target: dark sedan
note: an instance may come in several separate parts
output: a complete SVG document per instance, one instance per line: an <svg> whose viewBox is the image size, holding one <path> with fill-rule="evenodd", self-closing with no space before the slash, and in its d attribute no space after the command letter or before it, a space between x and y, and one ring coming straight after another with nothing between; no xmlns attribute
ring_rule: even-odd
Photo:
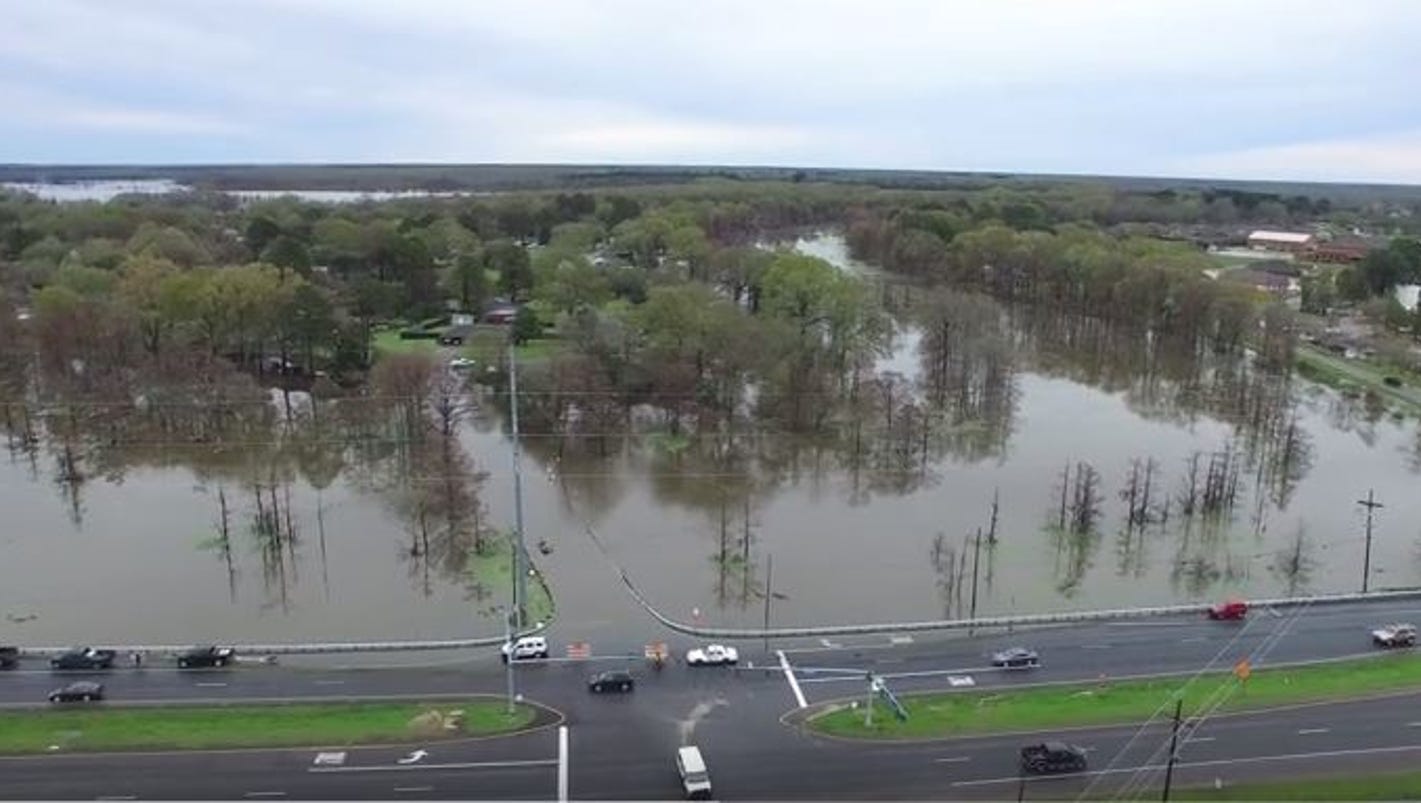
<svg viewBox="0 0 1421 803"><path fill-rule="evenodd" d="M235 652L233 648L207 645L194 647L179 655L177 659L178 668L222 668L234 660Z"/></svg>
<svg viewBox="0 0 1421 803"><path fill-rule="evenodd" d="M78 670L111 669L116 661L116 652L112 650L85 647L76 648L51 659L50 664L53 669L66 670Z"/></svg>
<svg viewBox="0 0 1421 803"><path fill-rule="evenodd" d="M102 684L90 681L79 681L54 690L48 696L49 702L54 703L83 702L99 701L104 699L104 688Z"/></svg>
<svg viewBox="0 0 1421 803"><path fill-rule="evenodd" d="M1015 647L993 654L992 659L992 666L1002 668L1020 669L1038 667L1040 663L1038 652L1022 647Z"/></svg>
<svg viewBox="0 0 1421 803"><path fill-rule="evenodd" d="M627 693L633 691L635 684L635 680L629 672L622 670L615 670L598 673L589 680L589 690L594 693L613 692Z"/></svg>

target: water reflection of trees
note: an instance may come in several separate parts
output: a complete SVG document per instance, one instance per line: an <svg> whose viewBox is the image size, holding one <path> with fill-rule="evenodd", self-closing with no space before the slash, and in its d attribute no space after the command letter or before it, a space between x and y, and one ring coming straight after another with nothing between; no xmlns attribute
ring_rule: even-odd
<svg viewBox="0 0 1421 803"><path fill-rule="evenodd" d="M488 526L479 494L485 475L476 470L456 435L470 408L466 389L435 371L408 368L371 396L336 396L337 388L318 383L311 393L282 393L262 388L253 376L232 370L227 362L199 354L176 353L133 370L118 372L62 364L0 368L5 443L14 458L46 462L71 520L83 526L83 489L95 479L121 484L130 472L148 469L187 469L214 500L209 535L199 544L222 564L234 602L244 558L255 562L268 608L289 610L312 537L323 583L328 584L324 492L345 474L359 486L379 494L406 526L401 555L409 563L412 579L428 594L435 582L466 584L469 555L480 548ZM314 523L299 497L315 491Z"/></svg>

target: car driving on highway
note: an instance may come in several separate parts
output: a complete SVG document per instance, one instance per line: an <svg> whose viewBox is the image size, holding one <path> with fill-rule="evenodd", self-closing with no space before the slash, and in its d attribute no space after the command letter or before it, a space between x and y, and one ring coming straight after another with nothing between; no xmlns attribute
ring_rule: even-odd
<svg viewBox="0 0 1421 803"><path fill-rule="evenodd" d="M1040 666L1039 656L1036 651L1023 647L1017 646L993 654L991 658L992 666L1000 668L1019 669L1035 668Z"/></svg>
<svg viewBox="0 0 1421 803"><path fill-rule="evenodd" d="M1393 623L1374 629L1371 633L1373 644L1384 648L1409 647L1416 645L1417 632L1414 625L1407 623Z"/></svg>
<svg viewBox="0 0 1421 803"><path fill-rule="evenodd" d="M589 682L589 691L594 693L615 692L627 693L633 691L635 686L635 681L632 675L626 670L610 670L593 675Z"/></svg>
<svg viewBox="0 0 1421 803"><path fill-rule="evenodd" d="M1229 600L1212 605L1207 612L1208 618L1215 621L1238 620L1246 619L1248 608L1247 602L1240 600Z"/></svg>
<svg viewBox="0 0 1421 803"><path fill-rule="evenodd" d="M1050 741L1026 746L1020 750L1021 768L1024 773L1033 774L1059 773L1084 771L1087 767L1086 751L1082 748L1059 741Z"/></svg>
<svg viewBox="0 0 1421 803"><path fill-rule="evenodd" d="M732 665L738 663L738 652L735 648L717 644L712 644L702 648L691 649L686 656L686 663L691 666Z"/></svg>
<svg viewBox="0 0 1421 803"><path fill-rule="evenodd" d="M52 691L48 696L48 700L52 703L83 702L99 701L104 699L104 688L102 684L91 681L78 681Z"/></svg>
<svg viewBox="0 0 1421 803"><path fill-rule="evenodd" d="M177 659L177 666L184 669L193 668L221 668L232 662L235 656L235 649L228 647L207 645L193 647L179 655Z"/></svg>
<svg viewBox="0 0 1421 803"><path fill-rule="evenodd" d="M515 661L537 659L545 659L550 656L546 639L539 636L522 637L511 643L505 643L501 648L502 661L506 662L511 659Z"/></svg>
<svg viewBox="0 0 1421 803"><path fill-rule="evenodd" d="M0 670L15 668L19 662L20 652L18 647L10 646L0 646Z"/></svg>
<svg viewBox="0 0 1421 803"><path fill-rule="evenodd" d="M112 669L116 659L116 651L107 649L98 649L90 647L78 647L51 659L50 664L52 669L72 670Z"/></svg>

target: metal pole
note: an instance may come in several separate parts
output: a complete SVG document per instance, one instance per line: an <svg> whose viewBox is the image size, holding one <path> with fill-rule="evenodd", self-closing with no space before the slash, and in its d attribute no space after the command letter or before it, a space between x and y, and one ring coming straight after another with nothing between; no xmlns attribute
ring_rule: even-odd
<svg viewBox="0 0 1421 803"><path fill-rule="evenodd" d="M1367 500L1358 500L1358 504L1362 505L1367 508L1366 529L1366 535L1362 584L1362 593L1367 594L1369 587L1370 563L1373 529L1373 509L1384 507L1382 504L1374 501L1374 491L1369 489Z"/></svg>
<svg viewBox="0 0 1421 803"><path fill-rule="evenodd" d="M770 624L770 614L772 595L772 554L767 554L766 558L767 562L767 575L764 599L764 629L768 631ZM769 639L767 634L764 641L764 648L768 653L769 645Z"/></svg>
<svg viewBox="0 0 1421 803"><path fill-rule="evenodd" d="M969 620L975 621L977 614L978 584L978 577L980 556L981 532L979 527L974 535L973 569ZM969 636L973 633L975 628L969 628Z"/></svg>
<svg viewBox="0 0 1421 803"><path fill-rule="evenodd" d="M1161 799L1163 803L1168 803L1171 787L1173 771L1177 756L1177 740L1181 722L1182 708L1182 698L1176 701L1176 710L1174 716L1169 755L1167 765L1163 791Z"/></svg>
<svg viewBox="0 0 1421 803"><path fill-rule="evenodd" d="M513 616L510 611L504 610L505 642L509 649L509 653L505 657L507 693L507 714L513 715L515 708L515 698L514 657L512 653L512 620Z"/></svg>
<svg viewBox="0 0 1421 803"><path fill-rule="evenodd" d="M517 628L521 632L526 625L526 585L527 573L524 563L526 556L524 541L524 528L521 475L521 448L518 409L517 373L515 347L510 338L508 354L509 362L513 476L515 503L515 535L513 569L513 592L514 598L513 609Z"/></svg>
<svg viewBox="0 0 1421 803"><path fill-rule="evenodd" d="M865 728L872 728L874 692L873 676L869 672L868 679L868 690L866 700L866 711Z"/></svg>

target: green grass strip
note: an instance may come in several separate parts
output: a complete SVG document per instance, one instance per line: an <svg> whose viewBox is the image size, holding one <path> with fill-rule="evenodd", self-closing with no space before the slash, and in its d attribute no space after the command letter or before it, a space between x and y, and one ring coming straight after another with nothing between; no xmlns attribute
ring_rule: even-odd
<svg viewBox="0 0 1421 803"><path fill-rule="evenodd" d="M1358 776L1254 783L1225 786L1219 789L1207 787L1177 789L1172 791L1171 798L1181 800L1237 800L1276 801L1299 800L1340 801L1385 800L1415 800L1421 797L1421 772L1405 772Z"/></svg>
<svg viewBox="0 0 1421 803"><path fill-rule="evenodd" d="M1146 720L1163 707L1171 707L1182 688L1185 714L1199 710L1207 699L1225 689L1232 693L1216 712L1237 711L1303 702L1322 701L1409 689L1421 689L1421 654L1386 654L1374 658L1290 668L1255 670L1245 683L1227 672L1204 675L1185 687L1187 677L1045 686L1024 689L904 695L900 698L910 716L905 723L896 719L885 704L875 704L872 726L866 726L862 699L857 709L841 708L813 717L807 725L814 731L838 736L873 739L939 738L975 734L1132 723Z"/></svg>
<svg viewBox="0 0 1421 803"><path fill-rule="evenodd" d="M93 704L38 710L0 712L0 753L15 754L72 751L233 748L237 747L340 746L497 734L525 728L535 720L535 708L519 704L510 717L503 700L470 700L433 703L377 703L127 708ZM435 720L415 721L433 710L445 715L462 710L462 728L445 732Z"/></svg>

